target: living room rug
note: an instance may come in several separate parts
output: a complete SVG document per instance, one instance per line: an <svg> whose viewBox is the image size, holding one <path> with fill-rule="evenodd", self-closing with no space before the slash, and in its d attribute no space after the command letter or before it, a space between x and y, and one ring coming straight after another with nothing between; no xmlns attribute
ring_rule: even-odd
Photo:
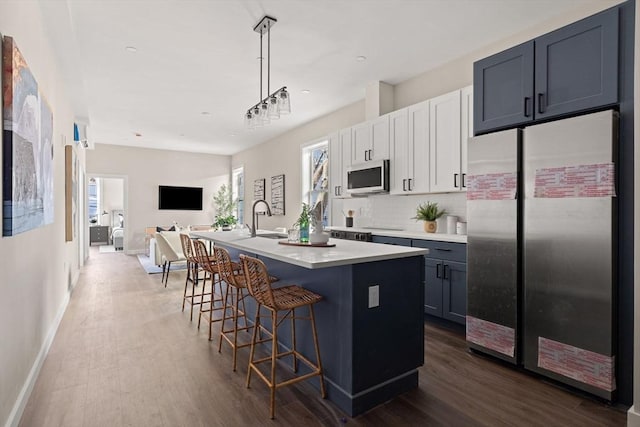
<svg viewBox="0 0 640 427"><path fill-rule="evenodd" d="M141 265L145 271L149 274L153 274L162 273L162 266L159 267L154 264L153 260L149 257L143 254L138 254L137 257ZM184 270L186 269L186 262L182 262L180 263L172 263L171 267L171 271Z"/></svg>

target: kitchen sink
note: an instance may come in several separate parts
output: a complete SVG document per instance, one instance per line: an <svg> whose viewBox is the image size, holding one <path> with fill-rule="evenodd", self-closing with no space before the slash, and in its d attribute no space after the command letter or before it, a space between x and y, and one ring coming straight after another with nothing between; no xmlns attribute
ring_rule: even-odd
<svg viewBox="0 0 640 427"><path fill-rule="evenodd" d="M273 239L282 239L287 237L288 236L283 234L279 234L273 233L275 234L258 234L257 237Z"/></svg>

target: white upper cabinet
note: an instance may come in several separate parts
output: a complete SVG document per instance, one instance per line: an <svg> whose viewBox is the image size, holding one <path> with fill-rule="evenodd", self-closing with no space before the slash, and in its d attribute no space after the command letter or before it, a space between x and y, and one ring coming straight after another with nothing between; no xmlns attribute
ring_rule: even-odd
<svg viewBox="0 0 640 427"><path fill-rule="evenodd" d="M389 116L388 114L375 119L357 125L352 128L353 146L352 164L358 164L373 160L389 159Z"/></svg>
<svg viewBox="0 0 640 427"><path fill-rule="evenodd" d="M461 163L460 167L461 173L461 190L466 191L466 180L468 160L467 149L468 151L468 142L469 138L473 137L473 86L467 86L461 90L461 150L460 148Z"/></svg>
<svg viewBox="0 0 640 427"><path fill-rule="evenodd" d="M351 127L334 133L329 136L329 145L330 159L329 163L330 173L329 179L330 189L330 196L333 198L339 198L350 197L346 191L347 186L346 177L346 170L351 164L352 148L351 144L352 132Z"/></svg>
<svg viewBox="0 0 640 427"><path fill-rule="evenodd" d="M389 114L389 118L391 159L390 163L391 173L391 194L429 193L429 100Z"/></svg>
<svg viewBox="0 0 640 427"><path fill-rule="evenodd" d="M460 172L461 158L460 144L461 138L461 90L457 90L430 100L430 192L452 192L460 190L462 177Z"/></svg>
<svg viewBox="0 0 640 427"><path fill-rule="evenodd" d="M413 172L407 185L408 190L413 193L426 193L430 191L430 135L429 110L430 100L408 107L409 117L408 123L409 127L409 136L410 146L413 150L413 154L410 159L409 169Z"/></svg>

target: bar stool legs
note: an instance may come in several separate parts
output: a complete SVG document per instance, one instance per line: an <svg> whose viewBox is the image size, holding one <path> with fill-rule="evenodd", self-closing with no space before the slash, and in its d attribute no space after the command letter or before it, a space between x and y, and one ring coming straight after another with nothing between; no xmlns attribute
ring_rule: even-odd
<svg viewBox="0 0 640 427"><path fill-rule="evenodd" d="M219 354L222 350L223 339L227 341L232 348L233 354L233 370L235 373L237 366L237 349L250 346L251 342L243 344L238 344L238 332L243 331L248 331L251 327L248 323L246 317L246 309L244 300L245 296L243 288L227 284L225 296L225 305L219 340L218 350ZM226 329L227 321L233 321L233 329ZM239 321L242 317L245 326L239 326ZM229 305L228 298L231 295L231 302ZM240 306L241 302L242 308ZM229 311L231 312L229 316Z"/></svg>
<svg viewBox="0 0 640 427"><path fill-rule="evenodd" d="M315 317L312 304L309 304L309 318L296 317L293 307L282 318L278 318L278 311L269 309L271 321L271 331L264 329L261 323L261 317L267 317L260 315L261 304L257 304L256 315L249 359L249 366L247 374L246 386L250 389L252 370L270 387L270 418L275 419L275 389L288 385L316 376L320 376L320 390L322 398L326 397L323 372L319 349L319 345L315 323ZM311 325L316 359L315 364L297 351L295 333L295 319L306 319L311 321ZM276 369L277 359L290 355L293 359L293 371L298 372L298 360L302 361L312 369L310 373L280 382L276 381ZM292 350L280 353L278 349L278 327L289 316L291 320L292 340ZM271 357L255 359L256 344L271 341ZM257 365L270 360L270 371L269 378L259 369ZM263 341L257 337L261 328L266 334L272 337Z"/></svg>

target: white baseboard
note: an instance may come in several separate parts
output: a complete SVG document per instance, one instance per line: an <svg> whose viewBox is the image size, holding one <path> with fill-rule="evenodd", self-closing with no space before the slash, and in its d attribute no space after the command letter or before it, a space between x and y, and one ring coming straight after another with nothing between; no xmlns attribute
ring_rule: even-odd
<svg viewBox="0 0 640 427"><path fill-rule="evenodd" d="M72 282L71 290L66 293L55 318L43 343L17 399L4 427L17 427L37 379L40 371L48 353L59 326L70 300L70 294L77 284L80 272L78 270Z"/></svg>
<svg viewBox="0 0 640 427"><path fill-rule="evenodd" d="M627 427L640 427L640 412L636 412L640 409L638 407L636 411L635 405L630 408L628 412L627 423Z"/></svg>

